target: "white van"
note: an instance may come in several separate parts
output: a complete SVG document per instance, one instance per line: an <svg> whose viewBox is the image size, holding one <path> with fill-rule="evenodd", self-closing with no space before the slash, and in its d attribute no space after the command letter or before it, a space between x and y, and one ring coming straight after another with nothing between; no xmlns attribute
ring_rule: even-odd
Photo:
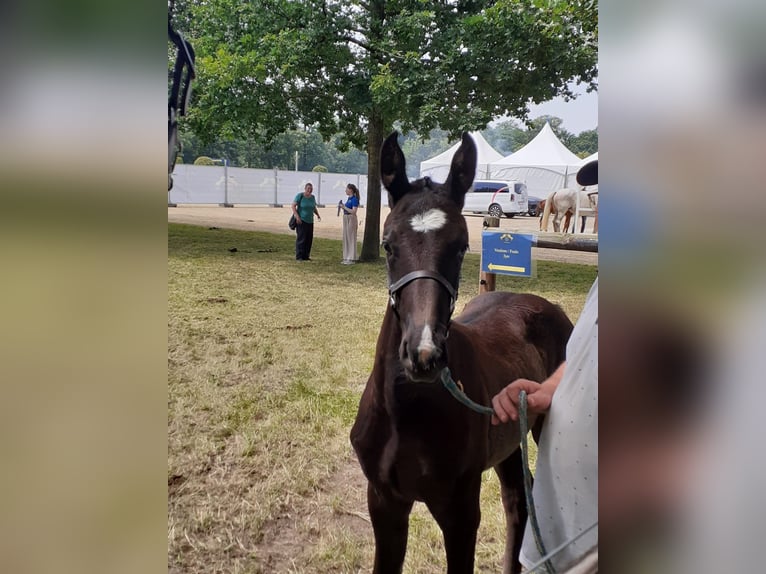
<svg viewBox="0 0 766 574"><path fill-rule="evenodd" d="M504 215L511 218L518 214L526 214L528 210L528 196L526 184L514 181L490 180L475 180L465 195L465 202L463 210L478 213L485 213L497 217Z"/></svg>

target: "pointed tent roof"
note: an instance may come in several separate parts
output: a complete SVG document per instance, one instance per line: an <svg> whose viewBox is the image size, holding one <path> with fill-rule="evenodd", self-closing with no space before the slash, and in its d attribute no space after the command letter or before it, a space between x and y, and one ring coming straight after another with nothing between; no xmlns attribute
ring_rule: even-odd
<svg viewBox="0 0 766 574"><path fill-rule="evenodd" d="M460 141L447 150L430 159L421 162L420 167L420 177L428 176L435 181L440 182L444 182L448 176L452 158L459 147L461 142ZM476 178L484 178L488 177L489 164L500 160L504 157L493 148L484 138L480 132L469 132L477 147L477 163Z"/></svg>
<svg viewBox="0 0 766 574"><path fill-rule="evenodd" d="M504 166L565 166L572 167L580 164L581 159L569 150L558 138L547 121L540 132L527 144L517 151L502 159L493 163L493 168L500 168Z"/></svg>
<svg viewBox="0 0 766 574"><path fill-rule="evenodd" d="M582 160L568 149L558 138L553 131L548 121L537 135L526 145L519 150L500 160L490 164L490 176L494 179L505 179L521 181L527 184L530 195L546 196L549 192L566 187L573 179Z"/></svg>

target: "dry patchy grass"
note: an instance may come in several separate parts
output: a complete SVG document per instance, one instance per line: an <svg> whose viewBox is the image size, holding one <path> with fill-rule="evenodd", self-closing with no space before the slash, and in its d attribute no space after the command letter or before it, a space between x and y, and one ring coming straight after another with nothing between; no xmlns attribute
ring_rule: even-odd
<svg viewBox="0 0 766 574"><path fill-rule="evenodd" d="M170 225L168 269L168 560L170 573L292 573L357 572L370 570L374 542L365 503L366 482L351 451L348 434L363 387L372 365L376 338L387 301L384 263L340 266L340 241L316 239L311 262L294 262L292 236ZM559 303L575 319L597 270L592 267L540 262L537 280L498 278L498 289L532 291ZM482 493L482 522L477 550L477 571L498 571L502 559L503 521L497 479L488 471ZM423 505L417 504L413 513L405 572L444 572L445 564L441 534ZM478 255L467 255L459 309L475 293L478 280Z"/></svg>

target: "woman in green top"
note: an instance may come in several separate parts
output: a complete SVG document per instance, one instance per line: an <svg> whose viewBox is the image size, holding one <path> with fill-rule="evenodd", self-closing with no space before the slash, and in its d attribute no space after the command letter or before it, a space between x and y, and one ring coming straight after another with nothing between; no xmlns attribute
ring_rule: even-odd
<svg viewBox="0 0 766 574"><path fill-rule="evenodd" d="M303 192L296 195L292 204L292 210L295 216L297 225L296 230L297 235L296 242L296 260L310 261L310 254L313 241L314 221L314 214L316 214L318 220L322 221L316 206L316 199L313 195L313 183L306 183Z"/></svg>

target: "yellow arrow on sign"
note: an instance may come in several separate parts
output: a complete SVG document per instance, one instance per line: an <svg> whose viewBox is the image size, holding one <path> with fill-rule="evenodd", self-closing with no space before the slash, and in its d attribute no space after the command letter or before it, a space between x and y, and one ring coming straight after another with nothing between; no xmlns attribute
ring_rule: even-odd
<svg viewBox="0 0 766 574"><path fill-rule="evenodd" d="M515 272L525 272L525 268L516 266L497 265L493 263L488 264L488 268L490 271L497 270Z"/></svg>

